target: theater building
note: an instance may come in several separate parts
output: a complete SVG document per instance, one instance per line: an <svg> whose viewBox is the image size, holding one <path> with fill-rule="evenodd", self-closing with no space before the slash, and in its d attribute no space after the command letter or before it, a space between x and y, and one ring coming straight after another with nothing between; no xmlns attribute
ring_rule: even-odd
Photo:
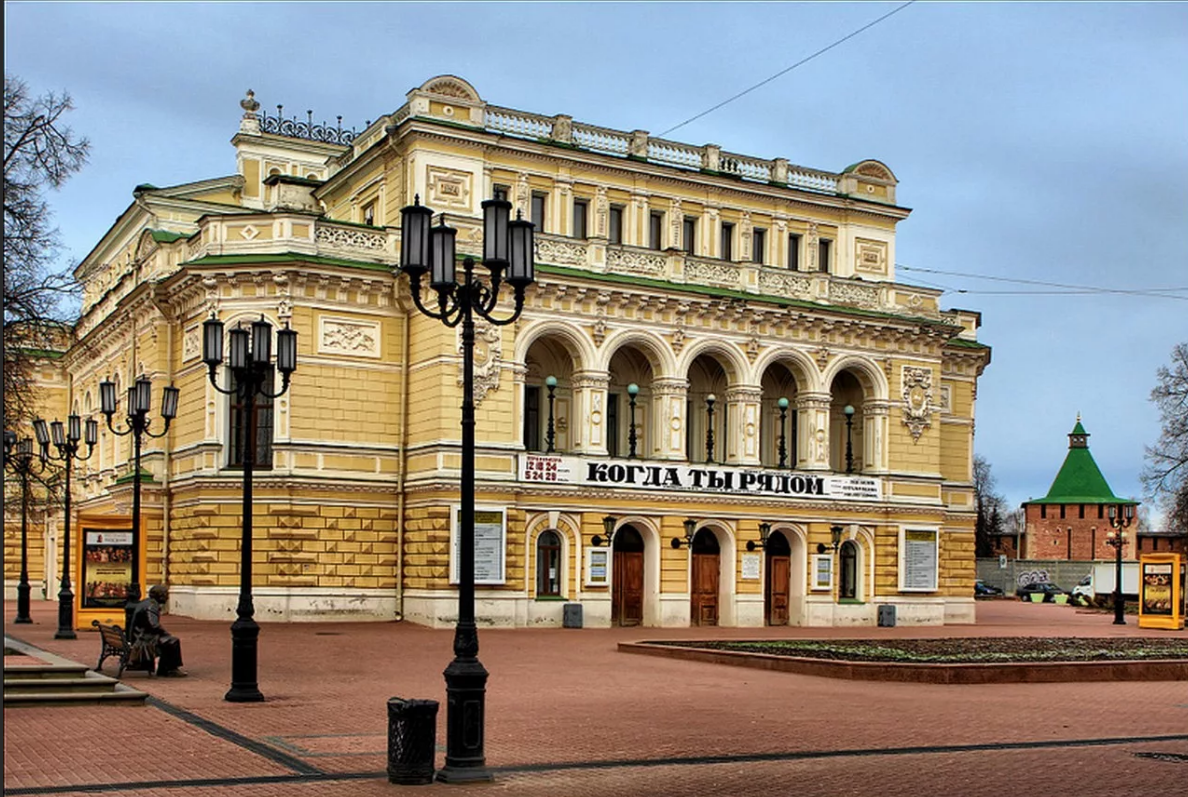
<svg viewBox="0 0 1188 797"><path fill-rule="evenodd" d="M478 620L485 625L561 625L565 604L580 604L583 625L874 625L880 605L893 605L900 625L973 622L974 508L971 470L976 384L991 355L977 339L978 313L939 308L939 291L897 282L895 230L911 211L896 203L897 177L876 159L831 172L690 144L491 105L464 79L443 75L410 91L400 109L353 132L263 112L251 93L243 100L231 174L171 187L137 186L131 203L76 269L85 295L72 346L60 362L74 413L96 416L100 381L114 379L119 396L142 373L154 380L154 412L164 384L180 387L180 410L166 437L145 442L141 554L145 583L168 582L174 613L201 618L233 618L238 588L241 501L240 412L210 381L202 356L202 323L214 314L230 328L261 318L298 332L298 364L287 393L257 407L248 432L255 435L254 565L257 620L402 619L438 626L452 625L456 611L462 361L458 332L417 312L399 268L401 208L418 200L457 229L460 254L482 251L481 200L500 196L536 225L536 277L519 320L505 328L480 322L475 360ZM95 457L79 466L76 532L130 527L129 443L103 426Z"/></svg>

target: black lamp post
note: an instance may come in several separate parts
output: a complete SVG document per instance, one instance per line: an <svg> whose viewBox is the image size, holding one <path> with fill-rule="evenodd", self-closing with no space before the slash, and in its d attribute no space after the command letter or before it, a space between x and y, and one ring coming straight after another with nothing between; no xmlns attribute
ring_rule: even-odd
<svg viewBox="0 0 1188 797"><path fill-rule="evenodd" d="M602 521L605 535L605 542L608 547L611 546L615 529L617 518L613 516L605 516ZM598 547L603 544L604 538L596 534L591 540L593 547Z"/></svg>
<svg viewBox="0 0 1188 797"><path fill-rule="evenodd" d="M257 670L259 625L254 621L254 606L252 594L253 472L256 455L256 430L253 423L256 395L273 399L286 393L297 364L297 332L287 327L277 331L276 369L282 374L282 386L275 394L265 390L269 381L273 327L263 316L251 324L250 332L240 325L230 331L230 351L227 366L232 378L231 385L225 389L217 384L217 372L223 361L224 324L213 315L203 323L203 359L207 366L211 385L220 393L238 396L241 410L239 434L243 482L240 581L236 620L231 625L232 648L232 684L224 699L231 702L258 702L264 699L258 687Z"/></svg>
<svg viewBox="0 0 1188 797"><path fill-rule="evenodd" d="M785 397L780 397L777 403L780 411L780 430L778 444L778 467L782 469L786 467L787 462L786 439L786 419L789 400Z"/></svg>
<svg viewBox="0 0 1188 797"><path fill-rule="evenodd" d="M17 613L14 624L32 624L30 613L30 587L28 579L27 556L27 515L29 478L33 471L36 463L37 470L42 471L45 466L43 461L34 458L32 438L25 438L18 441L16 433L9 430L4 430L4 440L5 466L21 479L21 566L17 592Z"/></svg>
<svg viewBox="0 0 1188 797"><path fill-rule="evenodd" d="M475 418L473 391L475 334L474 315L500 326L513 323L522 312L526 288L534 282L533 223L520 219L510 220L511 203L503 199L483 201L483 264L491 273L487 284L475 275L475 259L463 258L464 282L456 282L456 230L442 223L432 228L432 211L415 200L413 205L402 208L402 271L409 275L411 296L420 312L453 328L462 325L464 395L461 415L462 459L460 486L461 520L459 532L459 607L454 639L454 658L444 671L447 690L447 749L444 768L437 775L444 782L488 781L493 777L485 765L484 744L485 685L488 674L478 658L478 643L474 612L475 574L474 528ZM493 315L504 280L514 289L514 312L502 320ZM430 309L422 302L421 280L429 272L429 285L437 295L437 309Z"/></svg>
<svg viewBox="0 0 1188 797"><path fill-rule="evenodd" d="M94 446L98 439L98 423L93 419L87 419L85 427L85 441L88 447L87 456L79 456L79 444L83 439L82 422L79 416L72 414L68 418L66 427L58 420L53 421L48 431L44 419L34 419L34 429L40 448L40 456L43 463L49 460L63 461L65 468L63 563L59 595L59 626L54 639L75 639L73 604L70 573L71 529L71 479L72 465L75 460L87 460L94 454ZM58 454L50 454L51 432L53 444Z"/></svg>
<svg viewBox="0 0 1188 797"><path fill-rule="evenodd" d="M140 577L139 566L141 539L141 461L142 439L145 434L154 439L162 437L167 433L171 421L176 417L179 395L179 390L172 386L164 388L161 415L165 425L159 433L149 432L152 384L147 376L141 375L127 391L127 428L122 431L115 428L113 418L116 408L116 389L113 381L100 382L101 411L106 417L108 427L116 436L132 435L134 447L131 580L126 594L125 615L125 626L131 633L131 618L134 606L140 599Z"/></svg>
<svg viewBox="0 0 1188 797"><path fill-rule="evenodd" d="M1115 548L1115 584L1113 597L1114 607L1114 619L1113 624L1124 625L1124 604L1122 596L1122 556L1126 538L1125 529L1130 526L1134 516L1134 507L1131 503L1122 506L1114 505L1109 506L1108 511L1110 525L1114 530L1107 533L1107 544Z"/></svg>
<svg viewBox="0 0 1188 797"><path fill-rule="evenodd" d="M639 386L635 383L630 383L626 388L629 398L629 406L628 459L635 459L637 452L637 436L635 418L637 396L639 392Z"/></svg>
<svg viewBox="0 0 1188 797"><path fill-rule="evenodd" d="M687 546L691 549L693 541L697 531L697 521L691 518L685 520L683 524L685 532L684 537L674 537L671 542L671 547L675 549L680 549L683 545Z"/></svg>
<svg viewBox="0 0 1188 797"><path fill-rule="evenodd" d="M545 383L548 393L548 414L546 440L546 453L555 453L555 418L554 413L555 391L557 384L557 378L551 375L546 378Z"/></svg>
<svg viewBox="0 0 1188 797"><path fill-rule="evenodd" d="M853 474L852 426L855 409L852 405L847 404L843 410L846 420L846 450L845 454L846 460L846 474Z"/></svg>
<svg viewBox="0 0 1188 797"><path fill-rule="evenodd" d="M714 464L714 436L713 427L714 405L716 401L716 396L712 393L706 396L707 416L706 441L706 464Z"/></svg>
<svg viewBox="0 0 1188 797"><path fill-rule="evenodd" d="M758 527L760 535L760 539L757 543L753 540L748 540L746 547L748 551L753 551L757 548L765 549L771 532L771 524L766 522L761 522Z"/></svg>

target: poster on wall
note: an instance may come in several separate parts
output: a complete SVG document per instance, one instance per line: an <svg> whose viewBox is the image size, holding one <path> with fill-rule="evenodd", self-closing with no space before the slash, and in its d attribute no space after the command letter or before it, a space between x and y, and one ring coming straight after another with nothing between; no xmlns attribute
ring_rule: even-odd
<svg viewBox="0 0 1188 797"><path fill-rule="evenodd" d="M610 582L610 548L594 548L586 548L586 561L587 565L585 586L607 586Z"/></svg>
<svg viewBox="0 0 1188 797"><path fill-rule="evenodd" d="M744 553L742 556L742 573L741 578L744 580L760 580L761 576L761 558L759 554L755 553Z"/></svg>
<svg viewBox="0 0 1188 797"><path fill-rule="evenodd" d="M1141 589L1142 613L1150 615L1161 615L1170 616L1174 614L1173 597L1173 581L1174 575L1172 563L1156 563L1144 562L1142 566L1142 578Z"/></svg>
<svg viewBox="0 0 1188 797"><path fill-rule="evenodd" d="M127 599L127 591L132 578L133 536L131 531L120 531L84 529L83 562L83 579L82 608L102 608L123 607Z"/></svg>
<svg viewBox="0 0 1188 797"><path fill-rule="evenodd" d="M904 530L902 540L900 578L900 589L907 591L935 591L937 587L938 543L938 532L934 530Z"/></svg>
<svg viewBox="0 0 1188 797"><path fill-rule="evenodd" d="M475 509L474 546L475 583L481 585L497 585L505 583L505 560L506 538L505 513L504 509ZM462 522L460 508L455 508L451 534L451 583L455 584L459 583L459 541Z"/></svg>
<svg viewBox="0 0 1188 797"><path fill-rule="evenodd" d="M833 559L831 555L814 555L813 575L814 573L813 590L830 590L832 587L832 571Z"/></svg>

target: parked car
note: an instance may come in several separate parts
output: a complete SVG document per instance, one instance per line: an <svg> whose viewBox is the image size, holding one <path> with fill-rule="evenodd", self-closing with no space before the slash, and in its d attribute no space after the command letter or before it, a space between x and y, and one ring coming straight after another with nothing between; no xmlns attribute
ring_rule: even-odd
<svg viewBox="0 0 1188 797"><path fill-rule="evenodd" d="M1087 574L1082 579L1071 591L1073 598L1079 598L1088 603L1092 602L1095 597L1095 593L1092 574Z"/></svg>
<svg viewBox="0 0 1188 797"><path fill-rule="evenodd" d="M974 587L975 597L980 597L1001 596L1003 593L1002 589L986 584L982 579L976 579Z"/></svg>
<svg viewBox="0 0 1188 797"><path fill-rule="evenodd" d="M1039 583L1034 583L1022 586L1017 589L1016 594L1021 600L1031 600L1030 596L1034 593L1043 594L1043 602L1053 602L1056 595L1069 595L1067 591L1050 582L1043 582Z"/></svg>

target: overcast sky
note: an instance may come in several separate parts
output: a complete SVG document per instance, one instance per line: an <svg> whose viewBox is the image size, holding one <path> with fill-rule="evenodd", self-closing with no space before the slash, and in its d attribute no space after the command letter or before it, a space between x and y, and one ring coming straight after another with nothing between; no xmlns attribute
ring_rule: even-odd
<svg viewBox="0 0 1188 797"><path fill-rule="evenodd" d="M978 386L976 450L991 461L1000 489L1012 504L1045 494L1067 450L1067 436L1080 411L1098 463L1117 495L1140 496L1144 448L1159 436L1158 415L1148 399L1157 369L1188 330L1188 3L961 4L917 2L825 53L665 137L832 171L870 157L885 162L899 178L898 201L914 212L898 226L898 280L947 288L941 303L982 312L980 339L993 347L993 360ZM552 4L210 3L7 3L5 7L5 69L36 93L65 89L77 104L69 123L92 143L90 164L50 199L66 245L63 262L81 259L130 202L135 184L164 186L235 173L233 136L248 87L263 105L357 126L403 105L405 92L440 73L465 77L490 103L627 130L665 131L896 10L900 3L626 3ZM1070 290L1010 280L1060 283Z"/></svg>

